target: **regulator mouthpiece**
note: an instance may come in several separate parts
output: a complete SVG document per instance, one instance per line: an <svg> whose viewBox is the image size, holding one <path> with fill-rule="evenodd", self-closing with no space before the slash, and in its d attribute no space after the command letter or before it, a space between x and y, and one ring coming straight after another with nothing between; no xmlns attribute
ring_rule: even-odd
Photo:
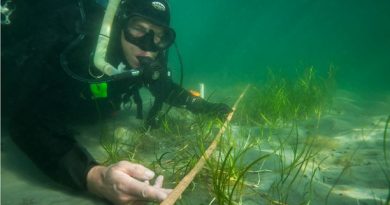
<svg viewBox="0 0 390 205"><path fill-rule="evenodd" d="M157 61L150 57L141 56L137 57L137 58L140 63L140 67L138 68L142 73L143 76L145 80L155 80L159 79L162 74L163 70L164 72L164 67L162 66L160 62Z"/></svg>

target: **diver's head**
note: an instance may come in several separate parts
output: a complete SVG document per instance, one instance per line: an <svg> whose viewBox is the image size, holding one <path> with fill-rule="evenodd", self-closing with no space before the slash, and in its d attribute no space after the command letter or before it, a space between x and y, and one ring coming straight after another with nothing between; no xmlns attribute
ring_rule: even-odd
<svg viewBox="0 0 390 205"><path fill-rule="evenodd" d="M166 0L122 0L120 7L121 10L120 15L120 23L122 27L121 32L121 42L123 50L127 60L132 67L138 67L139 63L137 57L142 56L146 56L154 58L161 52L169 48L175 40L175 33L173 29L169 27L170 21L170 10Z"/></svg>

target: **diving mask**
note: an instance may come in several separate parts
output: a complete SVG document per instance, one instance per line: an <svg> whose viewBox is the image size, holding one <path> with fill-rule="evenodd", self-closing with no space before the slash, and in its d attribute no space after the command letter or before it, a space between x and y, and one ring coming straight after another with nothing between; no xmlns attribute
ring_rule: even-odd
<svg viewBox="0 0 390 205"><path fill-rule="evenodd" d="M125 39L130 43L135 45L141 49L145 51L149 51L154 52L167 49L170 45L171 46L175 39L175 33L173 29L167 27L157 26L141 17L135 16L128 20L126 25L125 25L123 30Z"/></svg>

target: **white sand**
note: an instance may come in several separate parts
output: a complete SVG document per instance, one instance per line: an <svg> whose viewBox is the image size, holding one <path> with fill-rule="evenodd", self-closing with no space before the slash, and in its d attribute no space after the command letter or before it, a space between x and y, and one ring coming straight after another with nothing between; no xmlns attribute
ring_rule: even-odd
<svg viewBox="0 0 390 205"><path fill-rule="evenodd" d="M302 123L299 129L301 140L311 137L316 138L315 149L319 151L314 160L308 164L307 168L301 171L291 189L286 189L284 193L288 195L288 204L300 204L310 192L311 201L307 204L324 204L327 197L327 204L335 205L358 204L384 204L389 191L389 185L385 178L380 166L384 167L385 172L390 173L390 167L385 167L383 152L383 133L387 117L390 113L390 93L379 95L375 97L359 96L358 94L345 91L339 91L334 100L334 109L322 118L317 129L315 120ZM103 201L95 198L72 194L62 190L41 174L34 166L12 143L6 136L2 136L3 147L1 155L2 164L1 199L1 204L6 205L43 204L78 204L82 205L95 204L107 204ZM274 182L279 179L277 160L278 156L276 154L261 166L264 172L259 179L256 175L250 183L257 184L256 189L262 193L267 193ZM101 148L97 147L98 143L97 137L89 138L96 130L94 126L82 130L80 140L89 147L93 155L99 160L103 160L105 156ZM277 143L272 139L262 144L259 151L272 153L272 148ZM245 205L271 203L258 195L246 201ZM292 150L287 146L283 153L278 153L285 155L286 165L293 160ZM128 126L138 127L140 123L135 120L128 120L134 124ZM387 142L388 153L390 151L390 138ZM278 134L282 137L286 130L281 130ZM273 197L275 203L281 201Z"/></svg>

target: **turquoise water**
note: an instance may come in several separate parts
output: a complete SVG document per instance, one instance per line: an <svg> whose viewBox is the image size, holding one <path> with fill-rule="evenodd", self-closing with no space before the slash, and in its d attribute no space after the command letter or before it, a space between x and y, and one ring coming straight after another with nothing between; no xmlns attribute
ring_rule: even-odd
<svg viewBox="0 0 390 205"><path fill-rule="evenodd" d="M267 67L293 72L298 67L313 66L324 72L332 64L338 69L337 76L339 84L348 88L390 90L390 62L388 58L390 54L390 2L385 0L370 1L366 0L327 1L309 0L285 1L267 1L249 0L244 1L224 0L201 0L192 2L176 0L171 0L173 26L178 34L177 41L185 61L186 80L190 80L192 74L222 73L239 78L255 82L263 78Z"/></svg>

